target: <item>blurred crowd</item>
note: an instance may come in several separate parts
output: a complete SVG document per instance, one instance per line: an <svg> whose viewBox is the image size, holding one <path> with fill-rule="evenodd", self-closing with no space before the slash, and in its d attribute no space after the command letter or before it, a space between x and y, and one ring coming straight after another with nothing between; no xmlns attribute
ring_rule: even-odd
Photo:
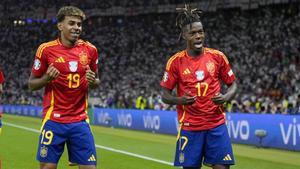
<svg viewBox="0 0 300 169"><path fill-rule="evenodd" d="M228 112L260 113L283 114L300 114L300 42L299 38L300 30L300 3L292 6L267 6L252 10L243 11L238 9L219 10L216 12L203 14L202 19L206 35L206 46L218 49L226 54L238 79L238 94L233 101L225 105ZM185 48L184 40L179 40L179 31L175 25L176 13L167 13L165 14L151 14L135 16L94 17L87 20L84 28L83 39L91 42L98 48L100 59L99 68L101 79L101 87L95 90L90 91L90 102L94 105L99 107L168 110L176 108L162 103L159 83L163 73L166 62L173 54ZM6 76L5 92L1 102L5 104L22 104L41 105L43 91L29 92L27 88L27 82L35 53L40 43L57 38L56 24L51 22L41 23L32 23L23 25L7 24L0 26L0 54L1 58L0 65L3 69ZM165 0L164 2L156 1L160 3L176 3L176 0ZM138 3L140 1L124 1Z"/></svg>

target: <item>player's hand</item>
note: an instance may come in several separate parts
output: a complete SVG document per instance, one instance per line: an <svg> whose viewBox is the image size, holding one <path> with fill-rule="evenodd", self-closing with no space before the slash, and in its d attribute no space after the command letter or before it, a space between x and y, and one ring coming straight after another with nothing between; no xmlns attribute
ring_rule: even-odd
<svg viewBox="0 0 300 169"><path fill-rule="evenodd" d="M47 82L49 82L55 79L59 76L60 73L58 69L56 69L53 65L53 63L51 63L48 68L45 75L46 77Z"/></svg>
<svg viewBox="0 0 300 169"><path fill-rule="evenodd" d="M87 80L89 84L94 84L96 80L96 73L91 70L89 66L90 65L87 65L86 70L86 80Z"/></svg>
<svg viewBox="0 0 300 169"><path fill-rule="evenodd" d="M227 100L227 98L225 97L226 96L220 93L216 93L218 94L214 94L216 95L210 99L215 103L215 104L220 105L226 102Z"/></svg>
<svg viewBox="0 0 300 169"><path fill-rule="evenodd" d="M196 97L198 96L191 96L185 93L182 97L179 97L179 105L191 105L196 101Z"/></svg>

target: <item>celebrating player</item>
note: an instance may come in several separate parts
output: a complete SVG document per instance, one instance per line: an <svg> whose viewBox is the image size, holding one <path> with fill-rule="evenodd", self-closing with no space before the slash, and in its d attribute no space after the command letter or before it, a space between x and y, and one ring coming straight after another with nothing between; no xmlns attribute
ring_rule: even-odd
<svg viewBox="0 0 300 169"><path fill-rule="evenodd" d="M82 23L85 18L83 11L74 6L65 6L60 9L57 14L59 38L57 39L40 45L37 51L31 73L28 83L31 90L38 90L45 87L43 103L43 119L37 155L37 160L40 161L40 169L56 169L59 160L64 150L65 143L68 149L69 160L72 164L77 163L80 169L96 169L96 159L97 159L94 141L88 121L87 111L88 105L88 89L97 87L99 83L98 75L97 71L98 55L96 47L88 42L79 39L82 29Z"/></svg>
<svg viewBox="0 0 300 169"><path fill-rule="evenodd" d="M196 9L191 9L188 5L184 8L176 9L180 12L175 23L181 30L181 37L185 40L187 45L186 50L177 53L168 60L163 78L160 84L163 89L163 101L168 104L177 104L178 117L180 124L180 129L178 134L175 159L174 166L181 166L185 169L197 169L201 168L202 163L206 165L210 166L214 169L229 169L234 163L234 159L230 140L225 122L225 113L223 107L223 103L230 100L236 92L237 87L234 74L225 55L220 51L209 48L203 46L205 36L203 26L199 16L200 11ZM229 87L225 94L220 93L221 84L221 80ZM176 87L177 91L177 96L172 95L172 90Z"/></svg>

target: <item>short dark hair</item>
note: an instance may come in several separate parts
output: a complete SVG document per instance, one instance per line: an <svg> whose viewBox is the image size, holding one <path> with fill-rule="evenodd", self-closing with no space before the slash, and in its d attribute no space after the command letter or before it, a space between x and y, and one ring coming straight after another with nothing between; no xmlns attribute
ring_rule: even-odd
<svg viewBox="0 0 300 169"><path fill-rule="evenodd" d="M58 22L60 22L64 20L65 18L65 16L77 16L81 17L82 20L85 20L86 18L86 16L82 10L76 7L72 6L63 6L65 7L61 7L58 12L56 16Z"/></svg>
<svg viewBox="0 0 300 169"><path fill-rule="evenodd" d="M178 26L182 31L182 28L186 25L188 25L194 22L201 22L200 17L200 13L201 15L202 11L196 8L193 9L188 5L186 3L184 8L176 8L176 10L178 13L177 17L176 18L176 26Z"/></svg>

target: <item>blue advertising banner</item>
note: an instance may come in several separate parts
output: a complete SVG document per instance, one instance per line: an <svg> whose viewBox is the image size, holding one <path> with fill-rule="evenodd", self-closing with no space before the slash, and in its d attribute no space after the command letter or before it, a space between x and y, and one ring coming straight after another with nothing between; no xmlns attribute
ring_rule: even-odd
<svg viewBox="0 0 300 169"><path fill-rule="evenodd" d="M229 134L233 143L237 143L248 144L260 146L277 148L300 151L300 116L282 115L253 114L234 113L236 114L227 114L227 125ZM178 130L179 125L177 120L177 116L176 112L172 111L139 110L127 109L106 109L94 108L94 124L110 127L123 128L134 130L142 130L157 133L172 134L176 135ZM42 116L42 107L19 105L3 105L2 109L4 113L29 116L38 117ZM265 135L261 140L255 133L262 130Z"/></svg>

